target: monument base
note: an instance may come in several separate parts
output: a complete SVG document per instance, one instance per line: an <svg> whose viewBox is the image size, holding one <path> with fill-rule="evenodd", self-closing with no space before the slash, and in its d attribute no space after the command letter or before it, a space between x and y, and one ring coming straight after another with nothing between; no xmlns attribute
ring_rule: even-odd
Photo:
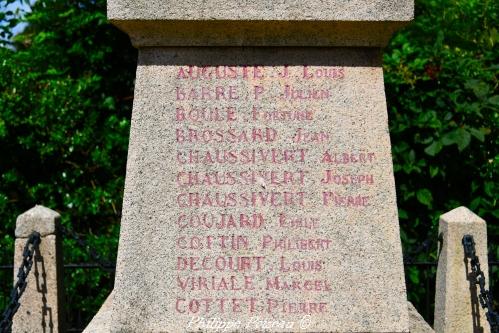
<svg viewBox="0 0 499 333"><path fill-rule="evenodd" d="M112 301L113 294L111 293L106 300L98 312L86 328L83 333L113 333L113 327L111 310L112 306ZM408 301L409 319L410 333L433 333L435 332L419 313L412 303ZM376 333L374 332L364 332L367 333ZM142 333L148 333L147 331Z"/></svg>

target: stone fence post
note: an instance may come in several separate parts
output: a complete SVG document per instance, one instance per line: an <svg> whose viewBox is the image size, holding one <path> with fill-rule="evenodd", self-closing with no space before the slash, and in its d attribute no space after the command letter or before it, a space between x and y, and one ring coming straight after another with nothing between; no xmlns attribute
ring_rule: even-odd
<svg viewBox="0 0 499 333"><path fill-rule="evenodd" d="M20 300L20 307L14 316L12 329L12 333L35 333L39 332L48 333L64 332L63 328L62 303L63 298L62 277L62 256L60 240L57 233L60 215L56 212L43 206L38 205L17 217L15 235L14 279L17 280L17 273L22 260L22 255L27 239L33 231L39 232L41 236L41 242L35 255L32 269L28 276L26 289Z"/></svg>
<svg viewBox="0 0 499 333"><path fill-rule="evenodd" d="M481 307L478 299L479 287L469 280L470 268L465 259L462 241L464 235L469 234L473 236L476 244L476 253L480 260L481 266L488 283L488 267L486 222L465 207L459 207L441 216L439 224L439 233L441 241L439 248L439 255L436 282L435 311L434 329L436 333L487 333L491 331L486 319L485 312Z"/></svg>

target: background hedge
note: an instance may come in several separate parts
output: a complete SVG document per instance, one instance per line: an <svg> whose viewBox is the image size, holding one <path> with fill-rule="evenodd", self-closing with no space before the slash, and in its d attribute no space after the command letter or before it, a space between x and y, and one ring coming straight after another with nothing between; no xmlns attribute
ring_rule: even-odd
<svg viewBox="0 0 499 333"><path fill-rule="evenodd" d="M80 234L104 260L114 261L116 255L137 51L131 47L128 37L106 21L104 0L39 0L21 10L11 10L14 0L0 0L0 110L0 264L11 264L16 216L39 203L62 213L62 223ZM498 229L499 158L498 151L499 100L497 79L499 2L484 0L416 0L416 21L395 35L383 55L402 239L406 253L410 253L427 239L436 240L439 215L460 205L467 206L488 221L489 249L492 258L499 258ZM113 275L103 270L66 270L67 296L73 323L78 312L84 324L93 316L112 287ZM410 266L406 271L410 298L420 309L424 306L424 295L432 292L423 282L433 273ZM77 246L74 240L64 239L64 263L92 262L87 250ZM12 271L0 271L0 308L12 283ZM436 260L436 246L432 245L415 259ZM27 29L13 37L13 28L20 22L27 22ZM498 279L498 271L492 270L491 279Z"/></svg>

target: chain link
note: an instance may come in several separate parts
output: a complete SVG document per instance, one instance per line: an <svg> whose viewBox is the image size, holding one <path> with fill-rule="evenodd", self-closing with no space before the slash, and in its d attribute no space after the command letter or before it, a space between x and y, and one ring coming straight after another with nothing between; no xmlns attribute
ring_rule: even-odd
<svg viewBox="0 0 499 333"><path fill-rule="evenodd" d="M492 293L485 288L486 281L484 272L481 270L479 258L476 254L475 243L472 235L465 235L462 240L463 248L464 246L465 259L470 259L471 272L472 282L479 286L480 290L479 299L482 308L486 310L486 317L491 327L491 333L499 333L499 314L493 310Z"/></svg>
<svg viewBox="0 0 499 333"><path fill-rule="evenodd" d="M13 318L20 306L19 301L27 286L27 278L32 268L34 256L38 250L38 247L41 241L41 235L37 232L33 232L29 237L24 248L22 255L23 259L17 275L17 280L10 294L10 301L2 315L2 319L0 323L0 333L7 333L11 331Z"/></svg>

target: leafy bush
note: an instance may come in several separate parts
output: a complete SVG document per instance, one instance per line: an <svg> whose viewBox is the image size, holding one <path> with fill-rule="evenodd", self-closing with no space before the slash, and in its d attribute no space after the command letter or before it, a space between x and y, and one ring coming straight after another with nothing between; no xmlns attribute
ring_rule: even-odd
<svg viewBox="0 0 499 333"><path fill-rule="evenodd" d="M384 67L390 122L402 239L407 249L416 246L426 237L437 240L438 220L439 215L459 206L466 206L488 221L490 252L494 257L499 257L497 244L499 233L499 227L495 222L499 216L497 202L499 190L499 157L498 150L499 100L497 75L499 67L498 34L497 28L499 5L498 1L454 0L419 0L417 4L416 19L410 26L396 35L385 52ZM411 283L417 286L421 283L421 271L412 267L407 274ZM421 288L416 288L409 296L419 304L422 295ZM431 253L432 259L436 259L436 245ZM496 270L493 278L499 277Z"/></svg>
<svg viewBox="0 0 499 333"><path fill-rule="evenodd" d="M94 1L38 0L32 6L32 11L24 14L29 26L23 33L15 36L13 44L0 49L0 205L0 242L2 263L12 263L13 233L16 216L36 204L42 204L62 212L63 224L84 235L90 245L104 258L114 260L116 253L121 206L136 61L136 51L131 47L128 37L107 23L104 0ZM77 270L66 271L68 303L80 310L85 321L95 313L112 286L112 276L99 270ZM74 240L66 238L64 244L64 262L90 262L87 252L76 245ZM11 271L8 280L3 279L1 288L6 291L10 287Z"/></svg>

